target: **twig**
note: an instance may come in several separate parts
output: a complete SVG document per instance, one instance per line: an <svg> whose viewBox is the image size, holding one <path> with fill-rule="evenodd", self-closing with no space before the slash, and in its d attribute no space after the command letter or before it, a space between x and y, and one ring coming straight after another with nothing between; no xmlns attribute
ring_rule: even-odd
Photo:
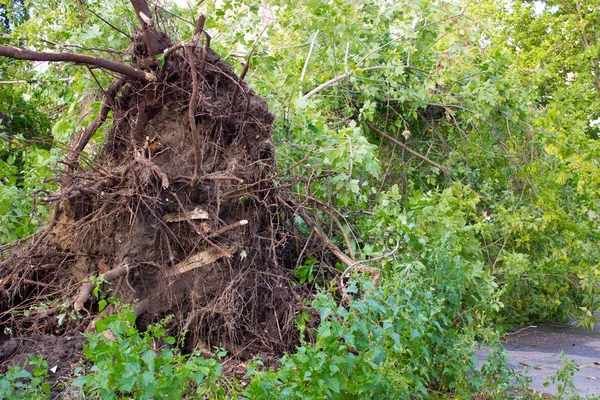
<svg viewBox="0 0 600 400"><path fill-rule="evenodd" d="M317 206L324 212L331 216L336 213L346 224L350 229L350 231L355 241L358 242L358 240L354 232L351 228L350 224L344 215L338 210L334 207L327 203L312 196L304 194L298 193L299 195L303 195L307 199L313 202ZM334 223L336 219L337 221L336 225L342 232L342 236L344 236L344 231L340 222L339 223L339 218L335 217ZM346 244L350 248L350 240L345 238ZM354 257L352 252L349 248L349 253L352 259ZM364 209L362 212L367 213Z"/></svg>
<svg viewBox="0 0 600 400"><path fill-rule="evenodd" d="M177 15L169 10L163 7L159 4L155 2L151 1L148 2L151 4L155 7L167 13L173 17L182 21L194 27L194 23ZM198 7L203 1L204 0L200 0L197 4Z"/></svg>
<svg viewBox="0 0 600 400"><path fill-rule="evenodd" d="M29 279L23 278L19 280L23 283L40 286L44 287L48 287L49 285L46 283L36 281Z"/></svg>
<svg viewBox="0 0 600 400"><path fill-rule="evenodd" d="M90 12L99 19L109 26L114 30L122 34L132 41L133 41L133 38L128 34L119 29L109 22L104 19L92 10L90 9L87 10Z"/></svg>
<svg viewBox="0 0 600 400"><path fill-rule="evenodd" d="M102 92L105 97L106 95L106 91L102 85L97 78L92 69L90 66L86 66L86 67L92 76L99 88Z"/></svg>
<svg viewBox="0 0 600 400"><path fill-rule="evenodd" d="M389 135L381 131L372 125L367 123L367 126L374 132L378 134L388 140L394 143L402 148L406 151L422 160L427 163L443 172L444 174L448 174L448 170L444 167L417 152L409 148L403 143Z"/></svg>
<svg viewBox="0 0 600 400"><path fill-rule="evenodd" d="M317 29L313 36L307 57L304 64L300 79L301 83L304 79L308 64L311 57L314 46L319 30Z"/></svg>
<svg viewBox="0 0 600 400"><path fill-rule="evenodd" d="M319 207L322 211L328 215L330 219L337 227L344 240L345 245L349 255L351 259L354 259L355 257L354 251L353 251L350 240L338 218L334 216L332 212L327 209L323 205L319 203L318 199L311 196L307 196L307 198L313 201L315 207Z"/></svg>
<svg viewBox="0 0 600 400"><path fill-rule="evenodd" d="M99 112L95 119L88 125L81 132L72 151L68 155L65 163L66 165L62 184L63 188L70 186L71 180L70 173L72 170L72 166L76 164L81 153L87 145L90 139L107 118L109 110L113 108L115 97L124 84L123 80L117 79L110 84L106 91L106 93Z"/></svg>
<svg viewBox="0 0 600 400"><path fill-rule="evenodd" d="M352 259L342 252L317 225L302 206L297 206L292 210L301 217L325 245L338 259L340 261L347 266L346 271L355 270L370 273L373 277L372 283L376 285L380 277L380 272L377 268L366 266ZM285 205L292 200L286 201L280 198Z"/></svg>
<svg viewBox="0 0 600 400"><path fill-rule="evenodd" d="M366 262L373 262L381 260L391 256L392 255L396 252L398 251L400 243L398 242L394 248L389 252L383 255L372 258L365 260L362 261Z"/></svg>
<svg viewBox="0 0 600 400"><path fill-rule="evenodd" d="M244 80L249 68L251 58L259 42L263 35L266 31L269 26L270 25L266 25L259 35L249 53L247 60L244 65L243 71L238 78L238 81L233 94L231 108L230 112L233 112L235 108L240 87L243 80Z"/></svg>
<svg viewBox="0 0 600 400"><path fill-rule="evenodd" d="M386 66L372 66L374 67L362 68L357 68L349 71L343 74L333 78L318 86L314 89L303 96L303 100L307 100L319 92L325 89L334 85L338 82L347 78L353 75L357 72L366 71L377 70L387 68Z"/></svg>
<svg viewBox="0 0 600 400"><path fill-rule="evenodd" d="M241 184L244 182L243 179L234 176L226 175L211 174L207 175L204 175L200 177L199 176L199 180L231 180L236 181Z"/></svg>
<svg viewBox="0 0 600 400"><path fill-rule="evenodd" d="M509 332L504 334L504 336L516 335L517 334L525 330L532 328L537 328L537 326L532 325L520 329L514 332Z"/></svg>
<svg viewBox="0 0 600 400"><path fill-rule="evenodd" d="M0 84L7 84L28 83L32 84L36 83L43 83L47 84L50 83L46 80L35 79L29 80L22 79L18 79L16 80L0 81ZM69 81L73 80L72 76L67 78L61 78L53 79L56 81Z"/></svg>

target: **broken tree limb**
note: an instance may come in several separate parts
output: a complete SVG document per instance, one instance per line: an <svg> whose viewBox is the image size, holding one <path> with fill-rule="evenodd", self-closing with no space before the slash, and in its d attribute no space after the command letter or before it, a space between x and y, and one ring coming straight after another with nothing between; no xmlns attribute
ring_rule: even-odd
<svg viewBox="0 0 600 400"><path fill-rule="evenodd" d="M340 250L338 246L333 243L330 239L308 214L302 206L296 208L295 212L300 216L315 233L317 236L325 245L338 259L340 261L347 266L345 274L353 270L370 273L373 277L372 281L375 286L380 278L380 271L376 268L367 266L358 261L352 259Z"/></svg>
<svg viewBox="0 0 600 400"><path fill-rule="evenodd" d="M37 61L60 62L70 62L103 68L123 75L134 79L146 82L156 80L154 74L137 69L122 63L90 55L67 52L62 52L58 53L52 52L41 52L26 50L9 46L0 46L0 56L22 60Z"/></svg>
<svg viewBox="0 0 600 400"><path fill-rule="evenodd" d="M83 309L85 304L90 298L95 287L95 282L86 282L82 284L80 291L78 295L74 301L73 306L76 311ZM129 264L124 264L107 272L98 276L100 278L106 281L111 282L120 277L128 273L130 267Z"/></svg>
<svg viewBox="0 0 600 400"><path fill-rule="evenodd" d="M383 132L370 124L366 125L374 132L386 139L390 141L399 146L406 151L411 154L432 166L438 169L445 174L448 174L448 170L446 168L415 151L406 146L406 145L395 138Z"/></svg>
<svg viewBox="0 0 600 400"><path fill-rule="evenodd" d="M209 213L203 209L199 205L190 211L186 211L182 213L173 213L165 214L162 218L164 222L178 222L190 220L205 219L209 219Z"/></svg>
<svg viewBox="0 0 600 400"><path fill-rule="evenodd" d="M194 48L198 42L200 38L200 37L204 31L205 21L206 23L206 17L205 15L201 13L198 18L195 28L195 31L193 37L193 42Z"/></svg>
<svg viewBox="0 0 600 400"><path fill-rule="evenodd" d="M232 224L228 225L209 235L208 238L209 239L219 236L231 230L244 226L248 224L248 220L243 219Z"/></svg>

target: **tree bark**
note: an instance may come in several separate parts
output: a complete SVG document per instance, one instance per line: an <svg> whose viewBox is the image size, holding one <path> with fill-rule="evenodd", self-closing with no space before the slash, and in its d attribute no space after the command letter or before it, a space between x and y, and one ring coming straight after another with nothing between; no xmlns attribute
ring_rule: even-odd
<svg viewBox="0 0 600 400"><path fill-rule="evenodd" d="M9 57L14 59L34 61L63 62L70 62L99 67L112 71L137 80L148 82L156 79L154 74L137 69L122 63L94 56L68 52L54 53L56 52L41 52L26 50L9 46L0 46L0 56Z"/></svg>
<svg viewBox="0 0 600 400"><path fill-rule="evenodd" d="M158 38L158 34L155 28L151 13L146 0L130 0L133 7L142 27L144 37L148 50L149 56L154 57L161 53L161 46Z"/></svg>

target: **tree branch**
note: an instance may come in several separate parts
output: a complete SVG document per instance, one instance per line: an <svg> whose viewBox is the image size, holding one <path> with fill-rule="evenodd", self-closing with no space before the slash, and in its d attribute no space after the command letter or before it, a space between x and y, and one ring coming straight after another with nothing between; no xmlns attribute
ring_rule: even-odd
<svg viewBox="0 0 600 400"><path fill-rule="evenodd" d="M71 172L74 165L76 164L81 153L84 149L93 135L106 119L109 111L113 107L116 95L122 87L124 83L122 80L118 79L111 83L105 93L104 99L99 112L95 119L82 130L78 138L74 147L67 157L66 163L66 167L63 178L62 185L63 189L70 186L71 180L70 172Z"/></svg>
<svg viewBox="0 0 600 400"><path fill-rule="evenodd" d="M142 27L145 41L149 52L149 56L154 57L161 53L160 43L158 39L158 34L155 28L151 13L146 0L130 0L133 7Z"/></svg>
<svg viewBox="0 0 600 400"><path fill-rule="evenodd" d="M404 149L406 151L427 163L443 172L444 174L448 174L448 170L446 168L415 151L409 148L403 143L389 135L381 131L370 124L366 125L374 132L392 142Z"/></svg>
<svg viewBox="0 0 600 400"><path fill-rule="evenodd" d="M295 214L299 215L312 230L328 249L341 262L347 266L347 270L343 273L346 274L351 270L370 273L373 277L372 282L375 286L380 278L380 272L377 268L367 266L358 261L354 260L340 250L340 248L336 245L330 239L310 216L304 207L296 203L296 201L292 198L285 199L277 195L278 199L286 206L292 210Z"/></svg>
<svg viewBox="0 0 600 400"><path fill-rule="evenodd" d="M323 83L304 95L302 99L306 100L310 99L314 95L327 88L333 86L338 82L342 80L350 77L357 72L366 71L377 70L386 68L386 66L373 66L375 67L360 68L349 71L341 75L335 77Z"/></svg>
<svg viewBox="0 0 600 400"><path fill-rule="evenodd" d="M0 56L22 60L37 61L60 62L70 62L103 68L140 81L152 81L156 79L154 74L137 69L122 63L94 56L68 52L62 52L58 53L52 52L41 52L26 50L9 46L0 46Z"/></svg>
<svg viewBox="0 0 600 400"><path fill-rule="evenodd" d="M252 57L257 45L266 31L269 26L270 25L266 25L259 35L249 53L247 60L244 65L243 71L238 78L237 86L235 87L234 92L232 98L231 108L230 112L232 113L235 109L237 97L241 86L242 81L244 80L249 68L251 57Z"/></svg>

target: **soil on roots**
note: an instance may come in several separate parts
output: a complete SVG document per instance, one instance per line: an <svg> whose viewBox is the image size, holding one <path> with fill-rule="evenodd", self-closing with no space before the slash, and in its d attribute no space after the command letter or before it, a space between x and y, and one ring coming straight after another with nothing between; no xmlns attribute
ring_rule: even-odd
<svg viewBox="0 0 600 400"><path fill-rule="evenodd" d="M100 284L100 294L114 296L125 302L138 302L135 310L141 325L174 314L171 327L175 332L185 333L189 348L220 346L241 357L261 352L280 353L291 349L299 341L293 317L309 293L290 281L290 271L306 248L306 240L291 233L293 211L273 182L276 169L271 140L272 117L265 100L255 95L226 62L206 46L200 44L189 51L185 46L173 49L165 58L163 68L157 68L157 80L149 83L123 79L118 85L111 104L112 124L102 150L96 155L82 154L77 165L67 166L61 192L46 199L57 203L50 228L38 237L34 244L12 248L0 263L0 304L13 311L2 315L5 322L21 332L76 329L81 331L92 328L97 312L96 297L84 293L81 283L93 276L105 277L111 284ZM144 46L139 37L132 47L134 66L142 68L147 59ZM56 315L69 315L58 328ZM50 307L34 308L43 301ZM114 312L110 306L104 313Z"/></svg>

